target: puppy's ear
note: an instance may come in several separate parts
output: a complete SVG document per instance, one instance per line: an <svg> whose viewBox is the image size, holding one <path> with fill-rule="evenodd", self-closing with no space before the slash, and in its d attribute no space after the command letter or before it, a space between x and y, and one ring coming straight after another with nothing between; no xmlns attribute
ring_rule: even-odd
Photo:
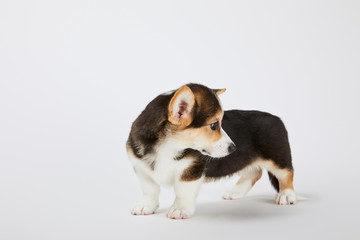
<svg viewBox="0 0 360 240"><path fill-rule="evenodd" d="M168 119L171 123L179 126L184 127L189 126L192 121L192 114L191 112L194 106L195 102L195 97L193 93L189 87L188 86L184 86L182 87L176 91L169 104L168 108L169 112Z"/></svg>
<svg viewBox="0 0 360 240"><path fill-rule="evenodd" d="M213 92L218 96L226 91L226 88L222 88L224 89L212 89Z"/></svg>

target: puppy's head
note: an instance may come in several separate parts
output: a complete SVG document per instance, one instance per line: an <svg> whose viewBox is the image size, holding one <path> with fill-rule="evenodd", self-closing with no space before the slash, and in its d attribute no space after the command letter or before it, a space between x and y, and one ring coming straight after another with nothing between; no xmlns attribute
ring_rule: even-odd
<svg viewBox="0 0 360 240"><path fill-rule="evenodd" d="M206 155L213 157L223 157L235 151L235 145L222 128L221 123L223 116L223 111L218 96L227 89L210 89L202 85L196 84L188 84L178 89L173 96L168 107L168 120L171 124L172 137L179 141L181 141L186 147L195 149Z"/></svg>

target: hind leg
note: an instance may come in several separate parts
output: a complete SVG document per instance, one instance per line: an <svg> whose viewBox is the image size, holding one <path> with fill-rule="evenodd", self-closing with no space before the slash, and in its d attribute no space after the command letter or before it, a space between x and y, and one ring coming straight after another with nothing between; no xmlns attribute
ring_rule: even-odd
<svg viewBox="0 0 360 240"><path fill-rule="evenodd" d="M296 195L294 191L293 182L293 178L294 172L292 168L280 168L275 165L276 164L272 164L266 168L275 176L279 183L279 192L276 196L275 200L277 205L286 205L293 204L295 203L297 199Z"/></svg>
<svg viewBox="0 0 360 240"><path fill-rule="evenodd" d="M280 177L276 176L278 178L279 184L279 192L276 196L276 204L281 205L286 205L293 204L295 203L297 199L296 195L294 191L293 182L293 170L287 169L283 170L284 174L280 174Z"/></svg>
<svg viewBox="0 0 360 240"><path fill-rule="evenodd" d="M234 200L242 198L247 194L254 185L261 177L262 173L262 169L260 168L254 167L250 167L246 169L245 169L240 172L240 178L233 188L226 191L223 195L223 199L228 200Z"/></svg>

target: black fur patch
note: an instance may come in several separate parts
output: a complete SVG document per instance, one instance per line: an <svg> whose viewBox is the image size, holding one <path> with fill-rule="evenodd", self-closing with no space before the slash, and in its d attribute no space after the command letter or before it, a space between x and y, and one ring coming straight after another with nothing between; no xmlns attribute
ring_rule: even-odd
<svg viewBox="0 0 360 240"><path fill-rule="evenodd" d="M248 111L233 110L229 111L225 111L222 126L225 131L236 145L236 151L228 156L221 158L212 158L208 163L205 173L206 177L212 178L216 178L230 175L241 170L259 158L270 159L280 168L293 169L291 161L291 155L287 132L283 123L279 118L271 114L257 111Z"/></svg>
<svg viewBox="0 0 360 240"><path fill-rule="evenodd" d="M279 192L280 186L279 187L279 182L278 180L272 173L268 172L269 179L272 185L275 189L278 193Z"/></svg>
<svg viewBox="0 0 360 240"><path fill-rule="evenodd" d="M160 95L150 102L139 116L132 125L127 144L132 150L134 154L137 158L142 159L145 155L153 153L155 151L154 147L158 142L160 138L165 136L167 128L168 123L168 105L170 101L174 94L174 93L168 95Z"/></svg>

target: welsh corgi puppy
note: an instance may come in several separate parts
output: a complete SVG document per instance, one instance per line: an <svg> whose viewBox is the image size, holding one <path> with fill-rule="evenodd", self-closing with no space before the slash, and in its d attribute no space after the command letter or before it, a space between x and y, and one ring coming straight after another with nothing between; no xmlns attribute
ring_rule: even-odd
<svg viewBox="0 0 360 240"><path fill-rule="evenodd" d="M272 184L278 192L275 199L276 204L286 205L295 203L297 198L293 186L293 177L294 173L287 133L284 125L280 118L265 112L232 110L224 112L218 96L227 89L210 89L203 85L191 83L183 86L176 90L160 95L150 102L143 111L133 123L126 145L127 153L139 180L143 198L132 207L131 213L135 215L146 215L153 214L159 206L158 198L161 185L174 186L176 197L174 202L167 212L167 217L173 219L185 219L193 215L195 210L195 200L198 194L201 183L219 179L223 177L239 174L240 178L234 187L224 193L223 198L229 200L242 198L261 177L263 168L267 170Z"/></svg>

